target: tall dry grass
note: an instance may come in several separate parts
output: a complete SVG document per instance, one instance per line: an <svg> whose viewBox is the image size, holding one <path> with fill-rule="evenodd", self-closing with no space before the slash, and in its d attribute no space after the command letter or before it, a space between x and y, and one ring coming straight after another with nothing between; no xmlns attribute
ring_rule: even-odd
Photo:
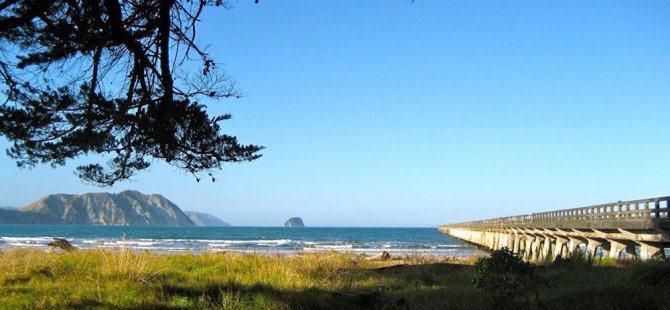
<svg viewBox="0 0 670 310"><path fill-rule="evenodd" d="M487 292L479 291L472 286L473 270L469 264L475 259L440 258L420 256L408 256L388 261L370 261L352 254L327 253L285 256L224 253L190 254L158 254L149 252L92 250L48 253L36 250L17 249L0 252L0 309L69 308L214 308L237 309L368 309L373 308L396 309L489 309ZM656 308L670 308L670 301L663 297L670 288L670 281L661 274L667 274L670 265L662 263L638 263L606 267L578 262L570 262L565 264L538 268L537 272L552 288L543 292L538 302L548 309L556 309L588 307L606 309L619 307ZM622 292L635 291L634 299Z"/></svg>
<svg viewBox="0 0 670 310"><path fill-rule="evenodd" d="M134 282L148 283L161 274L165 267L161 262L162 258L146 251L137 252L131 250L126 249L112 252L108 251L97 251L97 255L101 256L101 263L98 268L101 275L112 277L119 277Z"/></svg>

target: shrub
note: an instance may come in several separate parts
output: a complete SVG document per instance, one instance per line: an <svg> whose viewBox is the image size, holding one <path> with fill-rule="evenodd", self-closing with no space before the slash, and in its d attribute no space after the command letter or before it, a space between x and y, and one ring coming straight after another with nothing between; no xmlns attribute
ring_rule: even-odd
<svg viewBox="0 0 670 310"><path fill-rule="evenodd" d="M665 262L661 263L657 262L648 262L647 264L636 266L635 271L632 275L629 283L632 283L636 286L641 287L645 286L658 287L670 287L670 278L667 276L670 275L670 264Z"/></svg>
<svg viewBox="0 0 670 310"><path fill-rule="evenodd" d="M591 252L589 251L584 252L582 249L578 248L570 254L566 258L558 257L554 261L554 265L557 266L569 265L570 266L581 266L588 267L592 266L594 262Z"/></svg>
<svg viewBox="0 0 670 310"><path fill-rule="evenodd" d="M538 288L542 282L540 278L536 277L534 273L534 265L523 261L511 251L505 247L499 250L493 251L490 257L481 258L474 264L475 272L473 280L473 285L491 298L495 309L510 308L518 308L523 305L530 307L533 300L537 300Z"/></svg>

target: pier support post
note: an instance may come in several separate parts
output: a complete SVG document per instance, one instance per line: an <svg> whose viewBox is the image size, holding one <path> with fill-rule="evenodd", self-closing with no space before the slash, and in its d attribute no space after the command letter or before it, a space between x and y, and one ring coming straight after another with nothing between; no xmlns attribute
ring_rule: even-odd
<svg viewBox="0 0 670 310"><path fill-rule="evenodd" d="M473 242L482 246L485 246L485 233L483 232L477 231L475 237L474 235L474 240L471 239L471 242Z"/></svg>
<svg viewBox="0 0 670 310"><path fill-rule="evenodd" d="M524 260L529 261L533 260L532 259L533 253L534 252L533 245L535 240L535 236L529 235L525 235L524 248Z"/></svg>
<svg viewBox="0 0 670 310"><path fill-rule="evenodd" d="M631 241L621 240L608 240L610 247L609 258L619 259L622 252L625 252L628 259L637 257L635 246L635 243Z"/></svg>
<svg viewBox="0 0 670 310"><path fill-rule="evenodd" d="M622 243L618 242L614 240L606 240L608 241L610 246L609 253L608 257L616 259L618 259L621 252L625 249L626 245Z"/></svg>
<svg viewBox="0 0 670 310"><path fill-rule="evenodd" d="M541 259L545 260L549 258L552 254L551 252L552 240L550 236L546 235L544 235L543 238L542 257Z"/></svg>
<svg viewBox="0 0 670 310"><path fill-rule="evenodd" d="M626 246L625 250L627 254L627 259L638 259L638 256L636 251L636 247L634 244L630 244Z"/></svg>
<svg viewBox="0 0 670 310"><path fill-rule="evenodd" d="M506 236L506 245L508 249L514 253L515 239L516 234L514 233L509 232L505 234Z"/></svg>
<svg viewBox="0 0 670 310"><path fill-rule="evenodd" d="M520 245L521 239L519 233L515 231L513 237L513 243L512 250L514 254L520 254Z"/></svg>
<svg viewBox="0 0 670 310"><path fill-rule="evenodd" d="M533 236L531 248L530 258L529 261L538 261L540 258L540 244L542 240L541 237L537 236Z"/></svg>
<svg viewBox="0 0 670 310"><path fill-rule="evenodd" d="M560 258L563 259L568 257L568 251L569 253L568 245L569 239L563 238L564 237L555 236L555 240L556 238L555 244L554 259Z"/></svg>
<svg viewBox="0 0 670 310"><path fill-rule="evenodd" d="M664 258L665 257L664 253L664 249L662 245L658 244L650 243L640 243L640 258L641 260L645 260L650 259L656 257Z"/></svg>
<svg viewBox="0 0 670 310"><path fill-rule="evenodd" d="M597 254L596 252L598 247L602 247L602 256L606 258L609 254L609 244L607 241L587 238L587 255L590 255L590 257L595 258Z"/></svg>
<svg viewBox="0 0 670 310"><path fill-rule="evenodd" d="M568 255L572 256L576 251L580 250L578 246L582 243L587 243L587 241L586 240L570 237L567 238L569 239L568 246ZM586 253L581 253L584 255L586 255Z"/></svg>
<svg viewBox="0 0 670 310"><path fill-rule="evenodd" d="M518 238L517 245L517 252L520 256L521 258L525 260L528 250L528 240L526 236L524 235L518 235L517 238Z"/></svg>
<svg viewBox="0 0 670 310"><path fill-rule="evenodd" d="M494 241L493 250L497 250L501 248L502 240L502 234L498 232L494 232L493 235Z"/></svg>

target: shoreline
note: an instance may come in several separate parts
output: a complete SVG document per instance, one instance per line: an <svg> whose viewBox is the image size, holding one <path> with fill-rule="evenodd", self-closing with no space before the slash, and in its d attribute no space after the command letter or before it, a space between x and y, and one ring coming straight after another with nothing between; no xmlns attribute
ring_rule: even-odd
<svg viewBox="0 0 670 310"><path fill-rule="evenodd" d="M302 230L275 228L249 228L223 229L202 227L195 230L154 227L147 228L143 227L122 228L116 227L97 227L93 230L87 227L53 227L49 228L28 226L14 229L0 227L0 250L15 247L23 247L47 249L48 244L54 237L66 239L76 248L100 248L113 249L128 248L163 253L205 253L227 251L251 253L255 252L286 255L293 255L299 253L317 253L334 251L344 253L375 255L385 251L393 255L436 256L459 256L482 255L483 251L428 228L419 229L389 228L325 228Z"/></svg>
<svg viewBox="0 0 670 310"><path fill-rule="evenodd" d="M345 257L353 257L357 259L372 261L384 261L389 262L396 261L417 261L437 263L455 263L472 265L479 258L488 256L487 252L481 251L478 253L466 253L447 255L439 253L431 253L427 251L415 252L398 252L376 251L369 250L361 251L322 250L314 251L296 250L298 251L268 250L259 251L257 250L239 250L233 249L209 251L192 251L188 250L178 251L156 251L148 249L135 248L131 247L101 247L75 248L74 252L101 252L118 253L122 252L141 253L148 253L153 255L166 256L175 256L184 255L197 256L220 255L258 256L267 257L282 258L339 255ZM27 247L17 246L1 248L0 253L6 253L20 251L31 251L56 254L69 252L59 248L45 247L41 246L39 247ZM374 259L387 254L387 258Z"/></svg>

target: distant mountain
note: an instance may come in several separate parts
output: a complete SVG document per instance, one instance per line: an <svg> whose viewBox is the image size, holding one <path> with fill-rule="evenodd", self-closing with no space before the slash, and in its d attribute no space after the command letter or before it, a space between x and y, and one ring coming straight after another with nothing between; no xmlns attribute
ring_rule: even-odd
<svg viewBox="0 0 670 310"><path fill-rule="evenodd" d="M302 219L299 217L293 217L289 219L284 223L284 227L305 227L305 226Z"/></svg>
<svg viewBox="0 0 670 310"><path fill-rule="evenodd" d="M194 222L196 226L231 226L230 224L213 215L201 212L191 211L184 211L185 214Z"/></svg>
<svg viewBox="0 0 670 310"><path fill-rule="evenodd" d="M103 193L88 193L80 195L56 194L47 196L29 205L18 210L0 210L0 224L61 224L84 225L129 225L152 226L191 226L196 225L179 207L161 195L155 194L143 194L137 191L124 191L117 194Z"/></svg>
<svg viewBox="0 0 670 310"><path fill-rule="evenodd" d="M46 216L45 215L31 212L23 212L19 210L15 209L0 209L0 224L58 224Z"/></svg>
<svg viewBox="0 0 670 310"><path fill-rule="evenodd" d="M6 206L2 206L1 205L0 210L17 210L17 208L16 207Z"/></svg>

